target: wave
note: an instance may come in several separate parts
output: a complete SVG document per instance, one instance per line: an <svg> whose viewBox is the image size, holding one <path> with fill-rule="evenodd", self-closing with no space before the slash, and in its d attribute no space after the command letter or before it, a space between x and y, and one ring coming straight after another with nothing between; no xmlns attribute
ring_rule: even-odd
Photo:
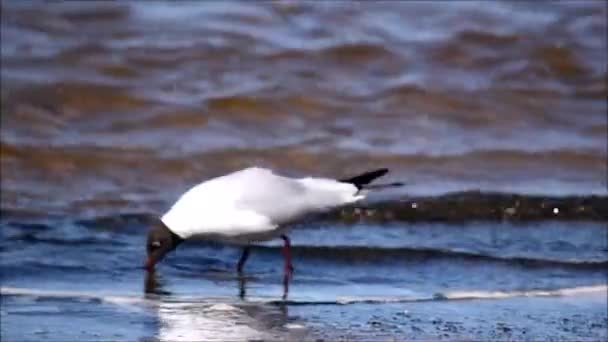
<svg viewBox="0 0 608 342"><path fill-rule="evenodd" d="M277 62L284 60L288 60L306 58L320 58L327 62L337 62L342 64L345 62L355 62L362 63L379 59L389 59L398 63L400 62L400 56L392 51L390 47L370 42L360 41L362 42L335 42L317 46L307 49L298 48L296 49L282 49L272 52L266 56L270 61Z"/></svg>
<svg viewBox="0 0 608 342"><path fill-rule="evenodd" d="M339 246L317 246L295 245L292 249L292 253L299 258L306 259L313 259L330 260L337 263L346 262L394 259L405 262L422 261L442 259L449 259L454 262L465 262L498 263L533 269L552 267L557 267L566 269L587 270L591 271L605 269L608 265L608 260L587 260L555 259L529 256L504 256L495 254L437 248L407 247L395 247ZM65 247L78 246L95 246L99 249L103 246L117 246L115 241L92 238L86 238L74 240L66 240L47 238L38 238L31 234L10 236L7 241L23 241L31 243L41 243ZM279 255L282 247L276 246L254 245L255 253L274 255ZM40 264L53 269L61 268L62 266L55 264L50 265ZM195 249L193 245L185 245L182 249ZM200 242L198 243L216 245L212 242Z"/></svg>
<svg viewBox="0 0 608 342"><path fill-rule="evenodd" d="M46 244L60 246L101 246L105 245L122 246L127 245L125 243L107 238L102 238L91 236L79 238L71 238L67 239L64 237L44 237L29 233L22 234L18 234L6 237L6 241L19 241L34 244Z"/></svg>
<svg viewBox="0 0 608 342"><path fill-rule="evenodd" d="M595 286L585 286L570 288L566 288L550 290L538 290L516 291L451 291L437 297L438 299L453 300L489 299L502 299L520 297L543 297L572 296L594 294L605 294L608 290L608 285L597 285Z"/></svg>
<svg viewBox="0 0 608 342"><path fill-rule="evenodd" d="M27 288L9 287L0 287L0 295L5 296L9 296L30 297L36 300L53 299L62 299L94 302L98 303L105 302L119 304L139 304L144 303L148 300L144 297L140 297L135 294L119 295L115 295L92 292L80 291L58 290L47 290Z"/></svg>
<svg viewBox="0 0 608 342"><path fill-rule="evenodd" d="M392 258L408 261L426 259L444 258L453 260L458 259L469 261L508 263L530 268L538 268L551 266L557 267L596 270L600 270L608 267L608 260L570 260L512 256L504 256L437 248L421 248L411 247L389 248L358 246L308 246L294 245L291 252L299 257L314 258L336 261L371 260L369 259ZM283 247L257 245L253 247L257 252L269 251L273 254L278 254L278 250Z"/></svg>
<svg viewBox="0 0 608 342"><path fill-rule="evenodd" d="M526 195L510 193L472 191L464 191L445 194L437 196L428 196L408 197L397 200L378 202L359 209L355 207L343 210L341 214L342 218L349 217L364 217L369 220L419 222L430 221L455 222L478 221L517 221L554 220L608 221L608 213L605 209L608 205L608 197L595 195L585 196L554 196Z"/></svg>
<svg viewBox="0 0 608 342"><path fill-rule="evenodd" d="M482 244L478 249L467 244L460 247L445 245L431 245L407 243L407 239L396 245L391 238L383 238L371 244L361 244L359 239L367 234L369 228L367 224L353 226L326 222L318 222L294 227L293 233L298 242L293 247L293 252L298 258L310 260L324 260L339 264L357 261L398 262L419 262L447 260L458 263L490 263L532 269L549 268L553 267L566 269L596 271L608 267L608 259L605 254L605 248L599 244L592 247L585 241L573 241L569 242L549 239L553 226L567 224L554 222L524 227L532 227L549 240L533 241L547 245L541 250L522 249L518 244L494 246ZM151 214L142 213L74 220L75 224L29 223L10 221L3 222L4 237L6 241L22 244L58 247L93 248L97 251L127 246L137 246L145 235L148 225L158 218ZM220 244L214 241L192 241L179 248L185 252L203 248L241 248L238 242L225 241ZM271 258L280 255L281 244L263 242L252 246L256 253ZM578 228L602 235L603 225L586 223L584 227ZM494 230L497 226L472 223L481 232ZM521 229L516 224L497 228L506 232ZM393 224L389 230L400 234L404 227ZM459 226L445 225L445 233ZM425 223L419 229L425 229ZM195 252L189 258L195 257Z"/></svg>
<svg viewBox="0 0 608 342"><path fill-rule="evenodd" d="M38 159L42 167L54 160L77 162L104 158L103 162L127 162L131 159L160 163L174 160L211 157L216 155L239 156L251 154L264 155L279 159L289 152L330 161L342 157L335 152L351 152L353 159L362 158L379 164L394 163L408 167L430 163L448 165L456 161L491 164L499 166L503 163L531 164L541 158L551 165L586 167L597 167L605 169L603 162L606 156L606 149L602 145L582 143L578 145L560 144L553 141L548 144L525 145L520 140L504 141L480 141L480 145L445 147L440 146L429 148L404 143L396 137L386 135L382 141L370 139L368 133L362 131L360 136L353 137L354 131L348 127L333 127L321 137L303 133L280 139L274 137L247 135L230 140L210 132L207 137L192 141L195 145L169 157L158 152L177 132L169 129L204 125L206 119L191 109L176 109L171 112L171 117L165 117L166 112L155 113L130 121L124 118L114 118L113 122L103 123L117 131L73 133L75 138L49 141L47 137L28 136L8 131L4 134L0 143L3 157L16 159L28 157ZM236 117L246 119L254 116L263 111L262 118L280 118L283 113L277 113L266 107L274 106L258 96L229 96L209 100L207 105L213 109L242 107L248 109L227 119L232 120ZM283 102L292 102L296 105L322 108L327 105L311 99L292 97L285 98ZM593 134L605 131L607 123L599 123L586 128L585 133ZM240 129L248 123L238 121L234 124L227 121L224 126L227 130ZM147 131L162 129L157 135L159 139L146 135ZM268 133L267 127L260 127L257 123L251 128L259 129L258 133ZM321 151L310 147L317 142L325 145ZM22 122L25 128L31 125L31 118ZM359 156L356 152L374 152L369 155ZM126 140L121 133L133 133ZM219 142L223 141L232 143L213 143L213 139ZM109 137L117 141L102 140ZM437 118L438 125L444 118ZM409 85L406 91L413 91ZM252 107L262 107L258 111Z"/></svg>
<svg viewBox="0 0 608 342"><path fill-rule="evenodd" d="M302 305L339 305L362 304L379 304L402 303L439 301L489 300L497 300L524 297L558 297L603 294L608 290L608 286L604 285L598 285L594 286L585 286L579 287L548 290L505 291L456 291L434 293L432 296L394 297L341 297L333 301L301 301L297 300L277 301L271 301L269 302L275 304ZM263 298L256 301L264 302Z"/></svg>
<svg viewBox="0 0 608 342"><path fill-rule="evenodd" d="M439 222L456 223L480 221L508 221L517 222L545 220L558 221L591 221L608 222L608 197L600 195L562 196L549 196L477 191L463 191L431 196L405 196L392 199L358 204L329 213L321 218L329 222L349 222L362 220L369 222ZM128 212L128 204L118 207L119 214L99 215L84 217L72 216L72 222L87 227L102 227L138 225L148 225L157 219L159 214L146 210ZM37 217L43 217L48 220L49 215L42 212L36 212L29 208L14 208L4 202L0 212L1 219L6 223L20 227L34 230L47 225L43 222L31 222ZM59 217L51 220L63 220ZM102 208L108 205L101 203ZM163 206L155 202L155 206ZM95 205L94 200L90 204Z"/></svg>
<svg viewBox="0 0 608 342"><path fill-rule="evenodd" d="M493 291L473 290L440 292L430 295L397 296L349 297L339 297L334 300L312 300L298 299L278 300L267 297L249 297L246 302L232 302L234 304L245 305L249 303L258 304L305 305L337 305L370 304L406 303L417 302L444 301L487 300L498 300L522 297L569 297L589 295L604 295L608 290L608 285L593 285L569 288L502 291ZM206 298L186 296L177 296L173 295L166 297L156 295L146 296L134 294L127 294L123 295L98 293L81 291L47 290L13 287L0 287L0 294L4 297L29 297L35 300L62 299L66 300L85 301L100 303L108 303L120 305L132 305L153 304L159 301L169 301L173 303L201 303L214 304L231 303L231 298L213 297Z"/></svg>

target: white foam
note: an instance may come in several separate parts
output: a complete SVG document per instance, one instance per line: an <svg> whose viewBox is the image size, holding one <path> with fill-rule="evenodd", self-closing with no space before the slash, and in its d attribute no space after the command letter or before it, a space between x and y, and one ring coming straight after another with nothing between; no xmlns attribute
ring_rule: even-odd
<svg viewBox="0 0 608 342"><path fill-rule="evenodd" d="M284 328L289 329L305 329L306 327L300 324L292 323L287 323L283 325Z"/></svg>
<svg viewBox="0 0 608 342"><path fill-rule="evenodd" d="M433 301L438 300L476 300L481 299L496 300L520 297L554 297L601 294L606 295L608 291L608 285L600 285L586 286L548 290L497 291L469 290L443 292L430 296L420 295L398 296L363 296L339 297L334 300L323 300L307 299L303 300L293 299L288 300L285 304L316 305L343 305L367 303L372 304ZM159 300L149 299L137 294L125 295L108 294L77 291L44 290L12 287L0 287L0 295L25 296L39 298L58 298L82 300L95 300L108 303L127 306L136 306L140 304L158 304ZM207 304L212 311L230 311L241 310L231 304L232 298L210 298L171 296L170 300L174 306L189 305L194 303ZM283 301L273 297L252 297L241 303L271 304Z"/></svg>
<svg viewBox="0 0 608 342"><path fill-rule="evenodd" d="M208 308L210 309L208 310L223 311L234 311L236 308L234 306L224 303L220 303L216 304L214 304Z"/></svg>
<svg viewBox="0 0 608 342"><path fill-rule="evenodd" d="M591 294L606 294L608 291L608 285L598 285L594 286L586 286L570 288L566 288L553 290L538 290L516 291L454 291L441 294L442 299L451 300L480 299L502 299L520 297L545 297L568 296Z"/></svg>
<svg viewBox="0 0 608 342"><path fill-rule="evenodd" d="M145 303L149 301L147 299L137 295L120 295L97 293L82 291L45 290L24 288L8 287L0 287L0 295L26 296L40 298L76 299L77 300L96 300L116 304L130 304L128 305Z"/></svg>
<svg viewBox="0 0 608 342"><path fill-rule="evenodd" d="M496 299L494 300L522 297L554 297L584 295L597 294L604 294L608 293L608 285L597 285L593 286L587 286L549 290L500 291L467 290L463 291L453 291L438 293L432 296L425 296L421 295L411 296L380 296L370 297L360 296L354 297L340 297L336 299L335 304L344 305L366 303L376 303L380 304L385 303L416 302L443 300L459 300Z"/></svg>

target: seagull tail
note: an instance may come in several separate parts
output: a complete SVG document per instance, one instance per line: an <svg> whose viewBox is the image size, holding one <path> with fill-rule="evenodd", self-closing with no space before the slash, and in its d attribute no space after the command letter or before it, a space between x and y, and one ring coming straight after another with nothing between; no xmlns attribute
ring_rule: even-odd
<svg viewBox="0 0 608 342"><path fill-rule="evenodd" d="M341 182L348 183L355 185L359 190L364 189L378 189L392 187L396 187L404 185L403 183L397 182L396 183L380 184L371 185L370 183L374 180L385 175L389 170L386 168L383 168L367 172L357 176L351 178L338 180Z"/></svg>

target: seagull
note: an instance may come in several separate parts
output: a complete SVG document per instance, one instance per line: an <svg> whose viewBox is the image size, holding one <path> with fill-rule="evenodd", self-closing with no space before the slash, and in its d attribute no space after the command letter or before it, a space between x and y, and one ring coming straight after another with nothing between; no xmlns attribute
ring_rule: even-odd
<svg viewBox="0 0 608 342"><path fill-rule="evenodd" d="M148 233L146 269L150 272L154 272L155 266L169 253L186 240L206 240L233 243L244 245L241 256L236 266L238 274L242 274L244 265L250 255L250 243L280 238L284 241L283 252L285 261L284 274L284 283L291 279L294 269L292 263L290 250L291 244L287 235L289 227L312 216L362 200L370 190L404 185L402 183L370 184L373 180L386 174L389 169L383 168L361 174L357 176L340 180L313 177L293 178L279 175L268 169L257 167L251 167L205 181L193 187L182 195L169 210L157 222Z"/></svg>

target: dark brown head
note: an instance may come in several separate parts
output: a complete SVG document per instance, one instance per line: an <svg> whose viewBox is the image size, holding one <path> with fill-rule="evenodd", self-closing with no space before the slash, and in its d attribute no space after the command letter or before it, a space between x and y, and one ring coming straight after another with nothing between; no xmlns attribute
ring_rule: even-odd
<svg viewBox="0 0 608 342"><path fill-rule="evenodd" d="M174 250L182 241L184 240L167 228L165 224L160 221L148 232L147 247L147 259L145 267L148 271L153 271L156 264L162 260L166 254Z"/></svg>

